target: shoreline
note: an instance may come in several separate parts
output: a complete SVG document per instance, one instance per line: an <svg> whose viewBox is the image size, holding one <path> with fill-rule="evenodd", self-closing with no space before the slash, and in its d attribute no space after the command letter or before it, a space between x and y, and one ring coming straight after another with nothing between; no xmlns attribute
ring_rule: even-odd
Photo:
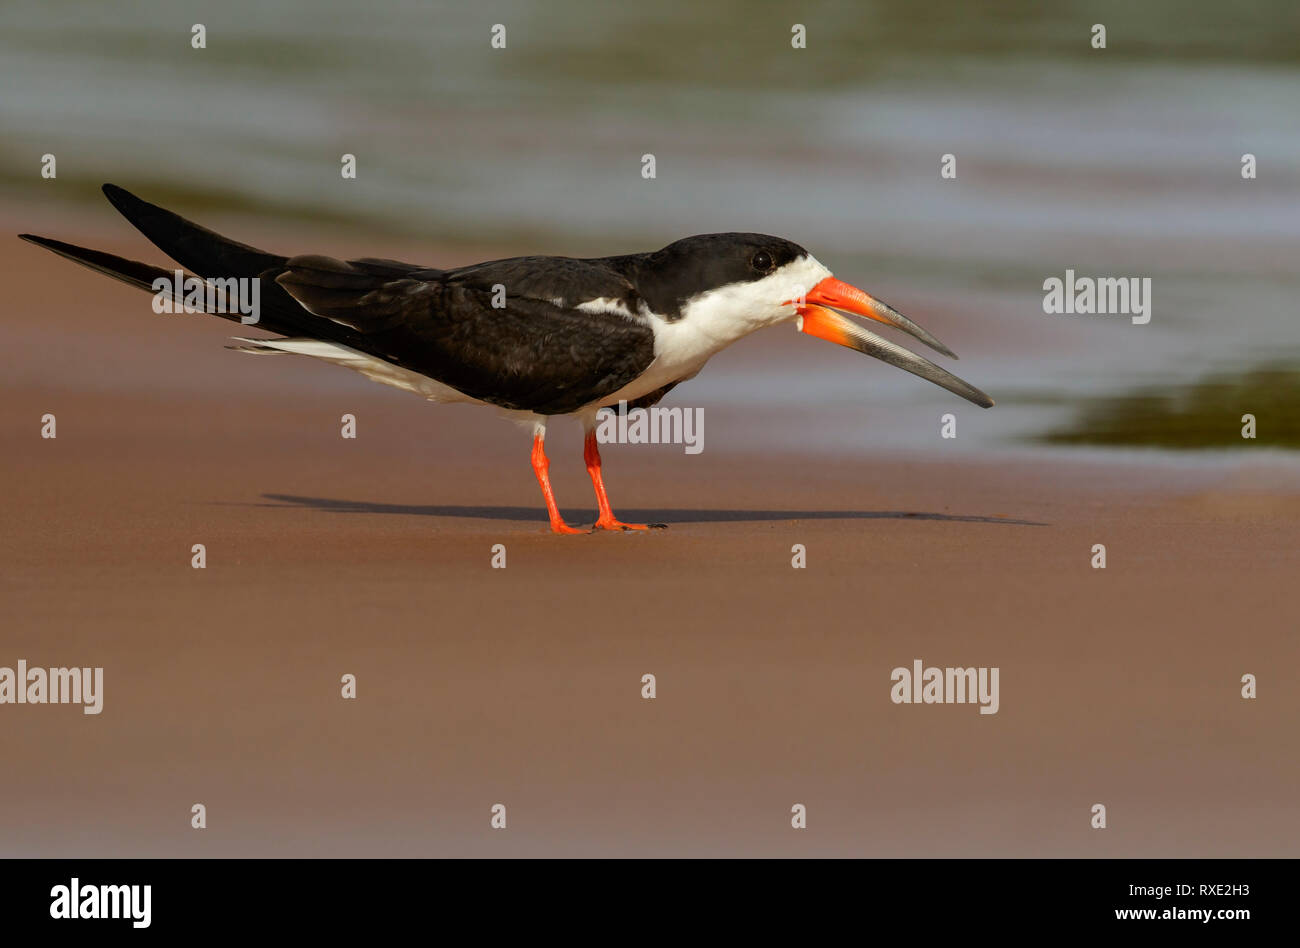
<svg viewBox="0 0 1300 948"><path fill-rule="evenodd" d="M307 360L226 353L229 325L158 325L148 298L17 241L0 262L15 298L6 312L0 482L7 514L0 545L5 657L47 667L103 667L103 714L87 717L74 707L0 706L9 856L1297 856L1300 762L1289 754L1300 697L1285 681L1293 661L1300 494L1289 464L1221 468L1075 459L761 453L722 426L703 454L686 456L678 445L608 447L604 468L617 514L671 523L652 535L551 536L527 456L527 434L469 407L438 407ZM891 670L914 664L1000 668L999 710L891 703ZM576 425L547 436L556 492L565 515L589 524L595 512ZM489 830L489 806L510 806L510 832ZM791 804L808 805L808 830L789 830ZM1105 802L1112 826L1092 831L1089 808ZM192 804L208 806L210 829L189 829ZM1260 677L1257 701L1238 694L1245 673ZM358 439L340 438L342 413L357 415ZM45 412L57 415L57 439L39 437ZM356 675L357 699L340 697L342 675ZM657 698L641 699L643 674L657 676ZM493 545L505 544L507 568L492 569ZM1095 544L1106 545L1107 568L1092 568ZM205 545L205 568L192 568L193 544ZM806 551L806 568L791 567L796 544Z"/></svg>

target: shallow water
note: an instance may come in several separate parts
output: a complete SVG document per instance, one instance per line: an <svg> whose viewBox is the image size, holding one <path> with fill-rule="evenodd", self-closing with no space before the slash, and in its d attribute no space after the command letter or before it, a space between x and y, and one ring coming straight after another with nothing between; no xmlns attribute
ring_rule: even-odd
<svg viewBox="0 0 1300 948"><path fill-rule="evenodd" d="M584 5L575 3L468 5L223 2L106 4L11 2L0 11L0 188L10 195L105 208L96 187L111 179L199 218L215 207L304 221L346 221L361 234L384 232L446 244L490 242L522 252L593 254L648 249L689 233L739 229L776 233L803 243L842 277L864 286L936 332L964 356L953 368L999 400L986 414L900 373L825 350L807 359L722 360L673 397L681 403L819 419L776 436L855 446L862 401L871 401L872 446L932 447L936 413L955 409L964 424L960 450L1022 443L1026 437L1072 430L1090 400L1153 390L1173 393L1213 375L1297 363L1300 238L1300 13L1288 2L1229 11L1216 4L1032 4L826 5L804 13L809 48L790 49L791 9L781 4ZM1045 315L1042 282L1070 268L1082 275L1150 277L1152 322L1137 327L1123 317ZM1157 446L1167 419L1132 405ZM1108 49L1091 49L1089 27L1108 24ZM42 154L58 156L58 179L39 178ZM339 176L341 154L358 156L357 180ZM1242 153L1256 154L1259 178L1241 179ZM956 155L957 179L940 179L940 155ZM489 48L492 24L507 26L507 49ZM207 49L190 48L191 24L207 26ZM642 178L642 155L655 154L656 178Z"/></svg>

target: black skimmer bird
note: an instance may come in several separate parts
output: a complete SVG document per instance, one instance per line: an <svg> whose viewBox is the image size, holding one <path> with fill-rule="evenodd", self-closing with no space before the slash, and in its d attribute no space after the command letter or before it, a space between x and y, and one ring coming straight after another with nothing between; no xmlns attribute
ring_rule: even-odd
<svg viewBox="0 0 1300 948"><path fill-rule="evenodd" d="M765 327L794 321L803 333L846 346L922 377L984 408L994 405L987 395L933 363L877 335L835 311L840 310L900 329L950 358L956 355L921 327L865 292L837 279L805 249L783 238L739 232L686 237L654 252L585 259L551 256L518 257L445 270L382 259L340 260L318 255L280 256L230 240L112 185L103 186L109 201L147 238L206 285L256 279L261 292L257 327L281 338L237 338L240 351L302 354L334 363L436 402L468 402L493 406L530 426L533 437L531 459L554 533L583 533L563 522L550 487L543 435L552 416L573 415L585 426L584 459L595 489L599 514L593 529L643 530L652 525L623 523L614 516L604 487L595 429L598 410L608 406L651 407L679 383L695 376L710 357L737 340ZM182 284L169 270L39 236L19 236L115 279L158 294L159 287ZM201 309L239 322L241 313L209 305Z"/></svg>

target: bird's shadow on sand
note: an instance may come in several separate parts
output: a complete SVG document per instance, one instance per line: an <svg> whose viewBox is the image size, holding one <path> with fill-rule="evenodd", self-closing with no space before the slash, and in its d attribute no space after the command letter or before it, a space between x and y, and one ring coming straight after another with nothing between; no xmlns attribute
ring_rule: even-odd
<svg viewBox="0 0 1300 948"><path fill-rule="evenodd" d="M651 510L619 509L619 516L628 521L658 521L672 523L763 522L799 520L871 520L884 519L932 521L1028 526L1047 526L1040 522L1000 516L963 515L910 511L702 509L659 509ZM385 514L468 518L485 520L546 522L545 512L539 507L509 506L426 505L394 504L268 493L261 496L272 502L257 506L306 508L340 513ZM592 518L594 511L569 509L561 512L572 523L581 523Z"/></svg>

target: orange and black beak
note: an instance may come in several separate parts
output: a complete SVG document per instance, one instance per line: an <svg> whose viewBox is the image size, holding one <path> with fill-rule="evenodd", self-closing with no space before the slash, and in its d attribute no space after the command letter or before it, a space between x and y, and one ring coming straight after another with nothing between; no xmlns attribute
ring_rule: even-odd
<svg viewBox="0 0 1300 948"><path fill-rule="evenodd" d="M810 290L803 301L793 301L798 310L800 331L872 356L934 383L984 408L991 407L995 402L983 392L931 362L870 332L855 322L831 310L836 309L878 321L902 330L947 356L958 357L931 334L887 305L858 288L832 277L827 277Z"/></svg>

